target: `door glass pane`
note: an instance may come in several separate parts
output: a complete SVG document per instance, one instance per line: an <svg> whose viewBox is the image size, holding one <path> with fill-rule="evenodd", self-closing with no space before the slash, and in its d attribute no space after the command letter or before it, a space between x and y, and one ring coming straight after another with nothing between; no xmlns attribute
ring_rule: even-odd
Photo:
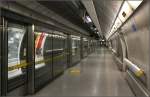
<svg viewBox="0 0 150 97"><path fill-rule="evenodd" d="M87 38L83 38L83 55L85 58L88 54L88 42Z"/></svg>
<svg viewBox="0 0 150 97"><path fill-rule="evenodd" d="M7 28L8 36L8 85L7 83L8 87L8 92L9 92L15 89L16 88L23 86L26 83L27 79L27 75L26 77L27 72L26 67L27 65L26 58L27 60L26 55L27 42L26 31L26 27L21 25L10 23L8 23L8 30ZM25 91L22 92L25 93Z"/></svg>
<svg viewBox="0 0 150 97"><path fill-rule="evenodd" d="M41 67L45 66L45 62L43 61L44 59L44 55L43 57L44 52L43 54L44 48L44 46L47 35L46 33L41 33L35 32L35 69L41 68Z"/></svg>
<svg viewBox="0 0 150 97"><path fill-rule="evenodd" d="M52 79L52 35L50 33L42 32L34 32L35 38L34 37L35 41L35 91L36 91L42 87L44 85L50 80Z"/></svg>
<svg viewBox="0 0 150 97"><path fill-rule="evenodd" d="M65 47L65 43L66 35L61 32L55 31L53 35L53 76L55 77L62 73L65 69L67 65L65 64L67 64L66 61Z"/></svg>
<svg viewBox="0 0 150 97"><path fill-rule="evenodd" d="M73 36L72 34L72 63L73 65L77 63L79 60L80 62L80 37L76 36Z"/></svg>
<svg viewBox="0 0 150 97"><path fill-rule="evenodd" d="M21 47L24 35L25 35L25 30L24 28L8 27L8 79L10 79L17 76L21 75L23 73L19 65L22 63L24 63L25 60L21 60L20 58L21 58L20 54L21 56L20 52L21 54L20 50L21 52Z"/></svg>

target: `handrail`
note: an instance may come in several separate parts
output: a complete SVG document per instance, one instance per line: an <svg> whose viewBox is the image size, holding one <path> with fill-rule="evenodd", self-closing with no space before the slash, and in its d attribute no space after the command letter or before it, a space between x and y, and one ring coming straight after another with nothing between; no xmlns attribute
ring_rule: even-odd
<svg viewBox="0 0 150 97"><path fill-rule="evenodd" d="M111 49L113 53L115 53L117 52L113 49Z"/></svg>
<svg viewBox="0 0 150 97"><path fill-rule="evenodd" d="M144 74L144 71L135 64L131 62L131 61L126 58L124 58L124 62L127 66L129 69L130 70L138 77L140 77L144 76L145 72Z"/></svg>

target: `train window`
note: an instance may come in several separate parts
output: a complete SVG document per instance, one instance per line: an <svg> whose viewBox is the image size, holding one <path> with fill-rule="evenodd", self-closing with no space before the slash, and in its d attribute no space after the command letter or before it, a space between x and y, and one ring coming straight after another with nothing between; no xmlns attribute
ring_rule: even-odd
<svg viewBox="0 0 150 97"><path fill-rule="evenodd" d="M44 57L43 50L44 52L44 46L47 35L46 33L42 32L35 32L35 69L41 68L41 67L45 66Z"/></svg>
<svg viewBox="0 0 150 97"><path fill-rule="evenodd" d="M10 79L17 76L21 75L23 73L21 69L21 63L24 61L19 58L21 58L20 54L21 56L20 52L21 54L21 47L23 39L24 36L26 31L24 27L20 27L19 25L19 27L9 26L8 29L8 79Z"/></svg>

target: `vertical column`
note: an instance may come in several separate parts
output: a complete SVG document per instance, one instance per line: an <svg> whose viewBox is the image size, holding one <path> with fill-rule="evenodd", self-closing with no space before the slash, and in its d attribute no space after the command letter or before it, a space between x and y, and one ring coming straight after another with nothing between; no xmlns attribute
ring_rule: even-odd
<svg viewBox="0 0 150 97"><path fill-rule="evenodd" d="M1 57L2 59L1 52L1 47L2 47L1 43L2 37L1 39L2 34L1 36L2 30L2 24L1 11L1 6L0 9L0 76L1 74ZM0 77L0 97L1 95L1 75ZM1 3L1 2L0 1L0 3Z"/></svg>
<svg viewBox="0 0 150 97"><path fill-rule="evenodd" d="M121 33L119 34L122 48L122 52L123 56L122 55L122 60L121 60L123 63L122 71L125 72L126 70L126 66L123 61L125 57L126 58L127 57L126 54L126 47L125 43L126 45L123 34Z"/></svg>
<svg viewBox="0 0 150 97"><path fill-rule="evenodd" d="M28 62L27 71L27 78L28 76L27 81L27 90L28 94L33 94L35 90L34 85L34 74L35 70L34 61L34 33L33 35L34 29L33 30L34 26L33 24L33 26L29 25L28 24L28 28L26 29L28 29L27 36L27 64Z"/></svg>
<svg viewBox="0 0 150 97"><path fill-rule="evenodd" d="M150 41L149 43L150 39L150 34L149 32L148 44L147 44L149 47L149 64L147 64L148 66L148 71L147 74L148 72L147 77L147 85L149 92L149 96L150 94ZM150 21L149 23L150 19L150 14L149 9L150 11L150 6L148 6L149 11L148 9L147 11L149 20L148 18L148 29L150 33ZM150 5L150 0L145 0L145 1L147 5L145 6Z"/></svg>
<svg viewBox="0 0 150 97"><path fill-rule="evenodd" d="M79 37L81 38L80 41L81 41L80 52L81 56L80 54L82 60L83 58L83 36Z"/></svg>
<svg viewBox="0 0 150 97"><path fill-rule="evenodd" d="M1 66L1 77L2 77L1 82L1 86L2 90L1 88L1 94L2 96L6 96L7 94L7 87L8 73L8 49L7 51L8 48L7 33L8 35L7 30L7 20L6 22L4 18L2 18L2 29L1 36L2 34L1 38L2 44L2 48L0 48L4 51L1 52L2 56L2 58L1 63L2 61Z"/></svg>
<svg viewBox="0 0 150 97"><path fill-rule="evenodd" d="M149 58L148 71L148 80L147 78L148 85L148 89L150 92L150 60ZM148 41L149 45L148 43L149 47L149 54L150 52L150 44ZM149 34L149 40L150 42L150 33ZM150 4L150 1L148 0L149 2L148 3ZM150 18L150 14L149 12L149 16ZM149 27L150 25L150 23L149 21ZM149 32L150 31L150 27L149 28ZM149 7L150 10L150 5ZM150 59L150 54L149 57ZM150 95L150 94L149 93L149 95Z"/></svg>
<svg viewBox="0 0 150 97"><path fill-rule="evenodd" d="M67 64L68 66L67 65L68 68L71 67L72 61L72 46L71 35L67 35L67 53L68 51L67 58Z"/></svg>
<svg viewBox="0 0 150 97"><path fill-rule="evenodd" d="M148 85L148 89L150 92L150 60L149 58L149 62L148 66L149 64L148 68L149 66L148 71L148 80L147 78ZM150 40L149 39L149 41L150 41ZM149 50L149 52L150 52L150 51Z"/></svg>
<svg viewBox="0 0 150 97"><path fill-rule="evenodd" d="M148 70L148 75L147 73L148 77L147 81L148 83L147 82L148 85L148 89L150 93L150 56L149 54L149 59ZM147 0L147 4L150 5L150 0ZM150 54L150 44L148 41L149 48L149 52ZM150 13L148 10L149 15L148 13L149 18L149 22L150 20ZM150 22L149 23L149 32L150 30ZM149 34L149 40L150 42L150 32ZM150 11L150 6L148 6L148 8ZM149 95L150 95L150 94L149 93Z"/></svg>

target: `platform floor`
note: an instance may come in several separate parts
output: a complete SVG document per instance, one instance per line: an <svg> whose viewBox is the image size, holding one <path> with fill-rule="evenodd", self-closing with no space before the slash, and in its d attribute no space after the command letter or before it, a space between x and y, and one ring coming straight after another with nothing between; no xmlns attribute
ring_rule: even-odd
<svg viewBox="0 0 150 97"><path fill-rule="evenodd" d="M113 57L110 51L106 49L102 48L100 49L99 49L94 53L90 55L79 63L79 64L74 67L73 67L68 70L61 76L49 84L34 95L35 96L134 96L125 79L124 78L123 74L119 71L113 59Z"/></svg>

